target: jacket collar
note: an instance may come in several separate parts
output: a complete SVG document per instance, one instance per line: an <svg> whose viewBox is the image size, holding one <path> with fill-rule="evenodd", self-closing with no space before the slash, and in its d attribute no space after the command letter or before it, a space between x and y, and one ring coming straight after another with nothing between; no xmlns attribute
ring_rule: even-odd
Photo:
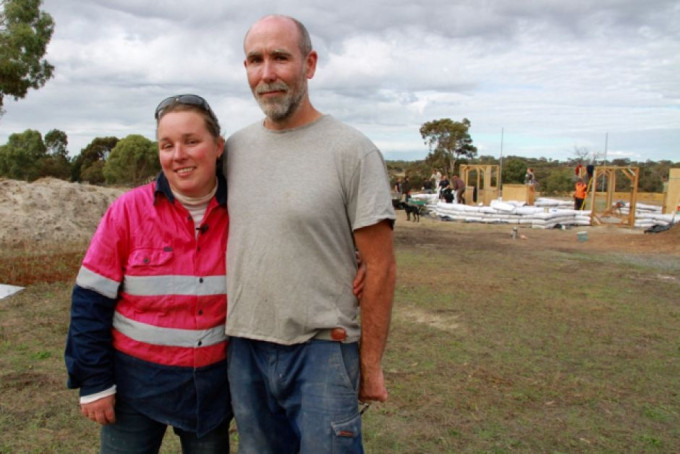
<svg viewBox="0 0 680 454"><path fill-rule="evenodd" d="M169 182L162 171L157 175L154 196L154 205L158 196L161 195L165 196L174 205L175 199L170 187ZM226 180L222 172L217 172L218 186L215 197L219 205L226 206L227 202L227 185Z"/></svg>

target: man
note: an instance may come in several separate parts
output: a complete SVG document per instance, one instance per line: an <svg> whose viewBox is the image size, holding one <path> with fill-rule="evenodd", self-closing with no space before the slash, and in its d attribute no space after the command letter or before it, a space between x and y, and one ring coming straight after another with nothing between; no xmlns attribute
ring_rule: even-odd
<svg viewBox="0 0 680 454"><path fill-rule="evenodd" d="M228 268L228 293L229 377L238 429L240 453L298 453L363 452L359 402L384 401L388 398L381 364L389 327L396 271L391 232L395 217L384 160L378 150L363 134L314 109L309 98L306 81L314 76L318 56L303 25L288 16L267 16L254 23L244 38L245 64L249 85L266 118L234 134L227 142L230 224L227 258ZM356 272L355 246L367 268L360 308L350 285ZM271 176L268 186L253 187L252 181L263 173Z"/></svg>
<svg viewBox="0 0 680 454"><path fill-rule="evenodd" d="M403 187L402 178L398 177L395 183L393 190L397 195L398 196L400 201L401 201L403 193Z"/></svg>
<svg viewBox="0 0 680 454"><path fill-rule="evenodd" d="M406 175L402 184L402 192L404 196L404 201L408 203L411 197L410 193L411 191L411 186L408 175L407 177Z"/></svg>
<svg viewBox="0 0 680 454"><path fill-rule="evenodd" d="M454 192L455 193L456 203L461 204L466 204L466 201L464 197L465 188L465 184L463 180L458 177L458 175L454 175L452 181L451 185Z"/></svg>

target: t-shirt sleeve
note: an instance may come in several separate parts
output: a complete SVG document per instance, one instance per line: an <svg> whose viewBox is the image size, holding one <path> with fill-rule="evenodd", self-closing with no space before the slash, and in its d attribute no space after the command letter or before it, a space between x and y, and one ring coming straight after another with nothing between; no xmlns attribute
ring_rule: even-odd
<svg viewBox="0 0 680 454"><path fill-rule="evenodd" d="M390 220L393 225L395 214L392 202L389 182L384 160L379 150L373 149L367 153L360 159L353 178L353 192L350 196L348 206L348 214L353 230L376 224L384 220Z"/></svg>

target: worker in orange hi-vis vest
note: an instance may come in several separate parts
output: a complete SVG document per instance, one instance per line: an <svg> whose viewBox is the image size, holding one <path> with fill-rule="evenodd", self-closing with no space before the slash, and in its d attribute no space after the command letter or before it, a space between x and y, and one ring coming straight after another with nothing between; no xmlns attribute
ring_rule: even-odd
<svg viewBox="0 0 680 454"><path fill-rule="evenodd" d="M586 197L587 187L582 178L579 178L575 184L574 203L574 210L581 210L583 206Z"/></svg>

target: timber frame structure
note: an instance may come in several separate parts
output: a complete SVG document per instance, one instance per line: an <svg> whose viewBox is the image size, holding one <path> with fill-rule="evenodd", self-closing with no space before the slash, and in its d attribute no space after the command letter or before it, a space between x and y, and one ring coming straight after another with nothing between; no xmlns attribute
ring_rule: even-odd
<svg viewBox="0 0 680 454"><path fill-rule="evenodd" d="M593 171L593 174L588 183L588 192L587 199L591 213L590 219L591 225L614 224L631 227L635 227L635 220L639 174L639 168L635 167L611 166L596 166ZM628 213L624 213L620 210L623 206L622 201L613 201L616 187L616 179L618 174L623 174L623 176L629 179L631 188L628 201ZM598 178L604 190L597 193ZM610 219L618 219L618 222L611 222ZM604 198L604 204L598 202ZM597 207L604 205L604 209Z"/></svg>
<svg viewBox="0 0 680 454"><path fill-rule="evenodd" d="M486 206L490 205L491 201L498 198L499 192L498 184L500 181L500 165L468 165L462 164L459 169L460 175L466 185L466 199L469 205L472 200L472 192L475 186L477 188L478 202L481 198L482 203ZM470 178L470 172L476 172L476 184L471 184ZM494 186L492 179L495 178L496 183Z"/></svg>

